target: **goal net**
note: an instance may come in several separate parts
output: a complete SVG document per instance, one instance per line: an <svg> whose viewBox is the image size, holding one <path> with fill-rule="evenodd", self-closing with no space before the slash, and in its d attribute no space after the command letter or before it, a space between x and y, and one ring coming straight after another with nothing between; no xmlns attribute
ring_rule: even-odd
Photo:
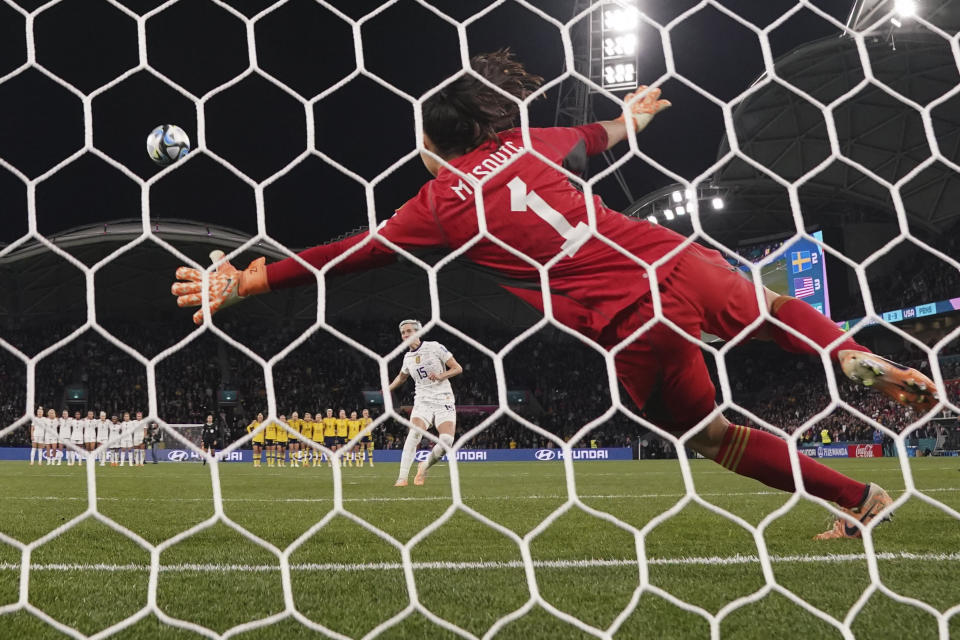
<svg viewBox="0 0 960 640"><path fill-rule="evenodd" d="M749 8L733 1L649 3L642 0L348 1L3 0L0 11L0 99L0 186L9 227L2 250L5 327L0 333L0 452L33 449L40 468L4 461L0 524L0 625L21 637L307 637L632 637L647 634L692 637L960 636L956 541L960 485L948 457L960 449L956 397L960 254L951 234L960 177L960 9L957 2L854 2L842 12L813 0ZM550 222L575 247L597 233L596 194L636 218L672 228L721 253L755 285L804 299L880 352L929 373L942 393L936 411L921 416L837 376L826 349L804 361L748 343L748 330L727 344L705 334L699 342L716 383L718 408L733 420L786 440L795 484L801 487L800 456L843 457L841 470L860 479L877 473L895 500L896 525L866 526L861 539L812 544L807 529L842 512L802 488L788 494L742 481L688 448L697 428L679 437L657 426L617 382L615 358L643 332L607 349L559 321L548 290L552 262L540 265L483 229L481 236L538 270L542 315L461 264L473 241L439 256L391 247L403 260L384 272L333 277L340 258L318 271L311 286L253 299L194 328L187 313L175 313L169 287L177 264L201 269L209 292L209 250L223 249L237 265L265 254L271 262L360 230L376 230L423 181L423 103L469 69L470 56L510 45L546 83L520 105L522 129L622 117L624 93L643 83L662 89L673 109L579 175L529 148L520 150L563 172L591 202L583 228ZM410 420L411 397L387 392L406 350L394 328L406 316L423 320L425 338L443 341L466 370L454 383L460 407L456 440L423 492L388 492ZM103 439L60 435L60 411L140 412L159 429L142 446L163 450L165 464L138 477L75 463L106 447L137 447L119 431ZM193 142L191 153L164 169L149 163L142 139L163 122L182 126ZM338 444L322 419L372 409L372 424ZM511 169L508 161L462 176L483 221L483 185ZM200 423L216 413L219 456L204 457ZM532 451L529 463L481 463L493 449ZM49 441L33 437L35 423L58 429ZM441 440L426 432L417 461ZM281 475L237 462L299 469ZM809 346L811 341L772 317L764 317ZM640 461L602 461L611 450ZM654 301L656 320L677 330ZM524 184L516 195L535 208Z"/></svg>

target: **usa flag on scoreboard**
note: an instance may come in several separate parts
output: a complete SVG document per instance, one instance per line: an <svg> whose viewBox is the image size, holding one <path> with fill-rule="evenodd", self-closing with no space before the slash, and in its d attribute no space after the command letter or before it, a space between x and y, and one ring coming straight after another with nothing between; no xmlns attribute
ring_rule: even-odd
<svg viewBox="0 0 960 640"><path fill-rule="evenodd" d="M794 296L801 299L813 295L815 292L813 278L809 277L805 277L801 278L793 278L794 292Z"/></svg>

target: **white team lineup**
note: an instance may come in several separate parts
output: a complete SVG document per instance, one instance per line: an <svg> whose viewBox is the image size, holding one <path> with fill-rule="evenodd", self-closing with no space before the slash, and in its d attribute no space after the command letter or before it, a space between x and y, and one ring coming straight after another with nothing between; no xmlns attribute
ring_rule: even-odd
<svg viewBox="0 0 960 640"><path fill-rule="evenodd" d="M144 466L146 457L147 423L141 411L137 411L132 419L130 411L108 417L106 411L100 411L97 418L94 410L88 410L85 418L76 410L71 418L68 410L64 409L58 418L54 409L45 410L40 405L32 419L30 429L31 444L29 465L62 465L65 459L68 466L97 463L105 467L108 461L111 466Z"/></svg>

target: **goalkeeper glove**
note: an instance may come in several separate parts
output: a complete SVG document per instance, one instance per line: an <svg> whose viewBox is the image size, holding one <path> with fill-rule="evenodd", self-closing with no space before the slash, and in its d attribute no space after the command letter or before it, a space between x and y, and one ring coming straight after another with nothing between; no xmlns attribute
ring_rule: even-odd
<svg viewBox="0 0 960 640"><path fill-rule="evenodd" d="M631 103L632 98L647 89L647 85L640 85L637 90L626 95L624 99L632 116L632 127L638 133L646 127L656 114L672 105L671 101L659 99L662 91L658 88L652 89L642 98ZM625 121L622 113L616 120Z"/></svg>
<svg viewBox="0 0 960 640"><path fill-rule="evenodd" d="M269 291L264 257L254 260L244 271L239 271L228 261L224 262L209 276L209 301L211 314L239 302L251 295L255 295ZM176 277L179 281L172 284L171 291L177 297L178 307L201 306L202 272L186 266L180 266L176 272ZM218 249L210 253L210 258L215 263L226 255ZM194 324L200 325L204 321L202 308L193 315Z"/></svg>

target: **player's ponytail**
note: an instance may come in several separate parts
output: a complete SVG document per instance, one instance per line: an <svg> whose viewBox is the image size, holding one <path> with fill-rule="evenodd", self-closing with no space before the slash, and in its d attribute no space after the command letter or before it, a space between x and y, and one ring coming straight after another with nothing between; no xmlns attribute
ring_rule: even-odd
<svg viewBox="0 0 960 640"><path fill-rule="evenodd" d="M423 121L424 131L436 147L438 154L444 157L463 154L490 140L496 140L498 132L513 127L519 114L519 106L512 100L471 75L464 75L430 97L423 105ZM515 60L509 49L502 49L492 53L477 55L471 59L471 67L479 75L506 93L523 100L540 86L543 79L526 71L521 63Z"/></svg>

